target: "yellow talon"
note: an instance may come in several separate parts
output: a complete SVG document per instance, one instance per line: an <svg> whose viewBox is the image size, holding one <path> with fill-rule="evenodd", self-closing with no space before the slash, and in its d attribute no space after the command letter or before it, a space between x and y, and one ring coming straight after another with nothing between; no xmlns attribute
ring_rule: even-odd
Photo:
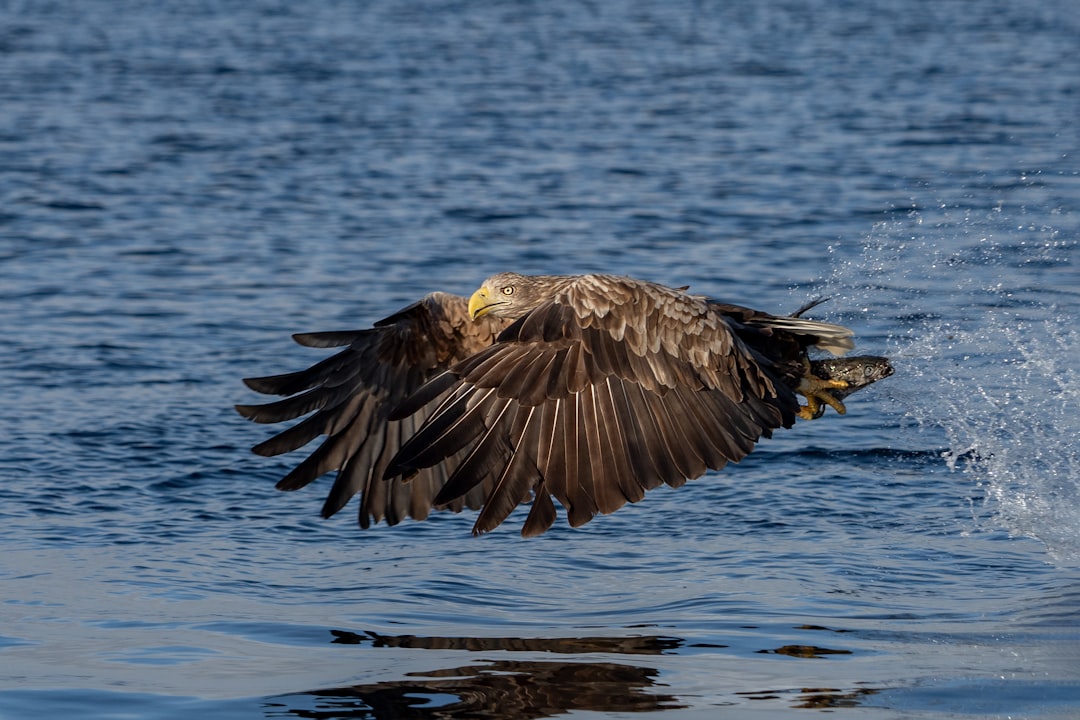
<svg viewBox="0 0 1080 720"><path fill-rule="evenodd" d="M842 380L822 379L812 374L809 362L805 357L803 361L805 371L796 390L807 399L807 406L800 406L798 416L803 419L814 419L820 416L823 404L833 408L838 414L846 414L846 408L841 401L836 398L828 391L834 389L843 389L849 387L848 383Z"/></svg>

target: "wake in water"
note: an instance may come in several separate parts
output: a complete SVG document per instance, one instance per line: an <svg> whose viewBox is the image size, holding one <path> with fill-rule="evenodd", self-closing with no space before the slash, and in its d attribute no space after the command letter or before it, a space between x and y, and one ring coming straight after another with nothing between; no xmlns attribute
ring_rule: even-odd
<svg viewBox="0 0 1080 720"><path fill-rule="evenodd" d="M995 212L979 219L967 214L955 219L945 212L932 224L916 212L905 220L879 224L857 259L838 263L825 292L867 312L867 321L892 323L883 333L898 373L892 386L893 400L922 430L942 431L947 445L942 461L951 469L969 474L984 492L991 523L1042 541L1057 564L1080 564L1080 374L1077 370L1080 336L1075 326L1080 305L1076 279L1076 241L1061 240L1054 229L1019 226Z"/></svg>

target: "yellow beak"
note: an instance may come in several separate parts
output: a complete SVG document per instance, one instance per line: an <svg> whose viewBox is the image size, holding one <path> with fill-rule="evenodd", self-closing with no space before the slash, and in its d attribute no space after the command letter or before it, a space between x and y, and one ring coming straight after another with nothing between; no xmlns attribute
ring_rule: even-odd
<svg viewBox="0 0 1080 720"><path fill-rule="evenodd" d="M470 298L468 306L468 310L470 315L474 320L485 314L491 305L489 291L484 287L482 287L474 292Z"/></svg>

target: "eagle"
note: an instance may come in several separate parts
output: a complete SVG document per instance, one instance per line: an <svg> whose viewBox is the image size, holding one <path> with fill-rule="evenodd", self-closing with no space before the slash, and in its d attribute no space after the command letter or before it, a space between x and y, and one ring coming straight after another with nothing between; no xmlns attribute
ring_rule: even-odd
<svg viewBox="0 0 1080 720"><path fill-rule="evenodd" d="M473 529L477 535L498 527L519 504L531 504L520 533L527 538L545 533L556 521L556 499L573 528L643 498L647 491L664 484L674 487L747 456L760 439L803 418L814 419L828 406L843 414L842 396L857 388L847 381L814 374L807 351L814 347L838 356L854 347L851 329L794 315L777 316L640 279L600 274L541 276L501 273L488 278L469 299L437 291L362 330L295 334L296 343L316 348L344 348L303 371L243 380L250 390L285 397L269 403L236 405L239 414L258 423L276 423L309 416L252 448L258 455L273 456L293 451L322 436L321 444L276 484L280 490L298 490L330 471L337 475L321 510L330 518L359 493L359 526L426 518L432 509L479 509Z"/></svg>

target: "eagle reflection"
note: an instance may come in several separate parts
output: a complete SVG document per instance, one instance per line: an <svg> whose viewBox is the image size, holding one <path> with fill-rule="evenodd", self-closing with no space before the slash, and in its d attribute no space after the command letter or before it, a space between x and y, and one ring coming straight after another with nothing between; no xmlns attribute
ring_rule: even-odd
<svg viewBox="0 0 1080 720"><path fill-rule="evenodd" d="M611 662L564 662L517 660L487 660L473 664L432 671L406 673L402 680L353 685L273 698L265 708L269 717L289 716L330 720L335 718L408 719L438 720L442 719L513 720L550 717L576 710L607 712L644 712L684 708L673 695L648 692L657 685L657 669ZM659 654L678 645L678 638L584 638L572 639L474 638L469 647L456 648L452 638L393 637L380 635L335 632L335 642L370 643L376 647L418 647L481 650L519 650L565 652L617 652L621 649L632 654Z"/></svg>
<svg viewBox="0 0 1080 720"><path fill-rule="evenodd" d="M656 684L658 670L606 662L546 662L505 660L421 673L406 673L408 679L317 690L304 694L276 698L265 708L278 718L284 715L330 720L335 718L408 719L473 719L505 720L553 717L574 710L589 710L603 712L647 712L685 707L674 696L645 692Z"/></svg>
<svg viewBox="0 0 1080 720"><path fill-rule="evenodd" d="M535 652L544 652L568 654L585 653L607 653L656 655L676 650L684 643L681 638L662 636L596 637L564 637L558 638L437 636L387 635L369 631L360 633L338 630L330 630L336 644L368 644L375 648L384 647L447 650Z"/></svg>

